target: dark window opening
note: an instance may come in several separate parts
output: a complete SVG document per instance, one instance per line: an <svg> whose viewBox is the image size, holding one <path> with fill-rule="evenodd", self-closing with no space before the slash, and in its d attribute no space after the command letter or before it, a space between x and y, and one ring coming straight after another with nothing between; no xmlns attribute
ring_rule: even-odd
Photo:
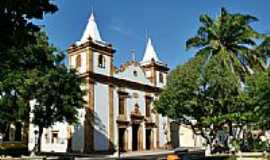
<svg viewBox="0 0 270 160"><path fill-rule="evenodd" d="M150 117L151 115L151 106L152 98L150 97L146 97L146 117Z"/></svg>
<svg viewBox="0 0 270 160"><path fill-rule="evenodd" d="M164 78L162 73L159 73L159 82L162 83L164 82Z"/></svg>
<svg viewBox="0 0 270 160"><path fill-rule="evenodd" d="M125 97L120 95L119 96L119 115L124 115L125 111Z"/></svg>
<svg viewBox="0 0 270 160"><path fill-rule="evenodd" d="M81 56L79 55L77 56L76 57L76 63L75 67L77 68L81 67Z"/></svg>
<svg viewBox="0 0 270 160"><path fill-rule="evenodd" d="M133 74L136 78L138 74L137 71L133 71Z"/></svg>
<svg viewBox="0 0 270 160"><path fill-rule="evenodd" d="M58 143L58 132L54 132L53 131L52 136L51 142L54 143Z"/></svg>
<svg viewBox="0 0 270 160"><path fill-rule="evenodd" d="M103 68L105 68L105 57L103 55L99 55L98 58L98 67Z"/></svg>

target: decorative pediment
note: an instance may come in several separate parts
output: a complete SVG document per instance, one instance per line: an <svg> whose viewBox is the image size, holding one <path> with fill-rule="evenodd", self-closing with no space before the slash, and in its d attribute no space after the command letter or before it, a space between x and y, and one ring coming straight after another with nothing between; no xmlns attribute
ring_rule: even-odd
<svg viewBox="0 0 270 160"><path fill-rule="evenodd" d="M120 66L120 67L116 72L114 76L121 79L125 79L129 81L135 82L148 85L151 85L151 83L147 78L144 70L140 65L139 63L134 61L131 61L127 63Z"/></svg>

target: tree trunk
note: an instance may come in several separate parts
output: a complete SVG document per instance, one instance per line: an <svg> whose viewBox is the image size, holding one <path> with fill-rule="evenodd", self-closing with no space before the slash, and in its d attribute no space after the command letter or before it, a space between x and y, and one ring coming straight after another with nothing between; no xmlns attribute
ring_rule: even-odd
<svg viewBox="0 0 270 160"><path fill-rule="evenodd" d="M37 148L38 146L37 151L39 154L41 151L41 144L43 131L43 127L41 126L39 126L38 139L37 143L38 141Z"/></svg>

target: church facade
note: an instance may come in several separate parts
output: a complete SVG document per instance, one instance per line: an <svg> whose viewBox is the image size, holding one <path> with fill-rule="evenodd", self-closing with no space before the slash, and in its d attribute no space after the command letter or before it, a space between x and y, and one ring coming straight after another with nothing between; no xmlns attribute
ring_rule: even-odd
<svg viewBox="0 0 270 160"><path fill-rule="evenodd" d="M167 119L159 115L153 108L153 100L156 99L162 88L166 83L167 73L169 69L166 64L162 63L159 59L149 38L145 51L144 59L140 62L133 60L122 65L118 68L114 67L113 62L115 50L112 45L102 40L93 14L92 13L87 26L80 41L71 46L68 50L69 64L71 68L75 68L86 81L86 86L84 86L87 91L86 99L87 103L86 108L81 111L82 117L82 123L78 126L74 127L74 133L72 139L72 151L79 151L87 152L98 151L112 151L118 148L120 151L133 151L160 148L165 145L165 131L163 125L165 125ZM79 137L82 140L78 141Z"/></svg>
<svg viewBox="0 0 270 160"><path fill-rule="evenodd" d="M79 152L87 153L100 152L127 151L151 150L169 147L172 141L176 142L179 147L179 138L180 134L178 125L173 130L170 126L170 120L162 116L156 112L153 105L153 101L157 99L162 89L166 84L169 69L166 64L159 59L152 42L149 37L146 45L144 55L142 60L138 62L134 59L116 68L113 63L116 51L111 44L106 42L102 39L95 20L93 13L92 13L81 39L68 48L68 64L70 68L76 69L78 74L85 79L86 83L81 86L86 92L85 98L86 102L85 108L79 110L79 123L74 126L71 126L65 123L58 123L50 128L44 130L42 137L42 141L41 150L45 152ZM34 147L35 143L34 127L31 123L29 126L29 139L28 146L30 151ZM174 135L175 139L171 136Z"/></svg>

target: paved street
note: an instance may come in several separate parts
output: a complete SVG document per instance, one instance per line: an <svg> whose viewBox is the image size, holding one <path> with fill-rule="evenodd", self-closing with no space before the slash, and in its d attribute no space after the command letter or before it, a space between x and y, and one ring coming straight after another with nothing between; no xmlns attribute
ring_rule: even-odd
<svg viewBox="0 0 270 160"><path fill-rule="evenodd" d="M162 159L166 158L167 155L172 154L175 152L171 150L158 150L154 151L149 151L135 152L121 153L119 158L119 154L117 153L116 153L113 155L105 155L97 154L99 155L87 154L77 154L79 155L73 154L57 156L50 156L47 158L51 160L55 159L59 159L61 157L65 157L65 159L85 160L105 160L124 159L134 159L138 160L143 159L151 160Z"/></svg>
<svg viewBox="0 0 270 160"><path fill-rule="evenodd" d="M121 159L142 160L140 159L149 160L157 160L164 159L169 155L177 153L178 154L183 155L187 155L191 158L194 159L198 159L198 160L204 157L204 153L205 151L200 148L177 148L179 149L171 150L159 150L145 151L141 151L121 153L119 157L119 155L117 151L114 155L99 154L95 154L69 153L64 153L66 154L60 153L49 153L47 159L53 160L56 159L67 159L86 160L110 160ZM184 160L188 160L190 159L185 156Z"/></svg>

